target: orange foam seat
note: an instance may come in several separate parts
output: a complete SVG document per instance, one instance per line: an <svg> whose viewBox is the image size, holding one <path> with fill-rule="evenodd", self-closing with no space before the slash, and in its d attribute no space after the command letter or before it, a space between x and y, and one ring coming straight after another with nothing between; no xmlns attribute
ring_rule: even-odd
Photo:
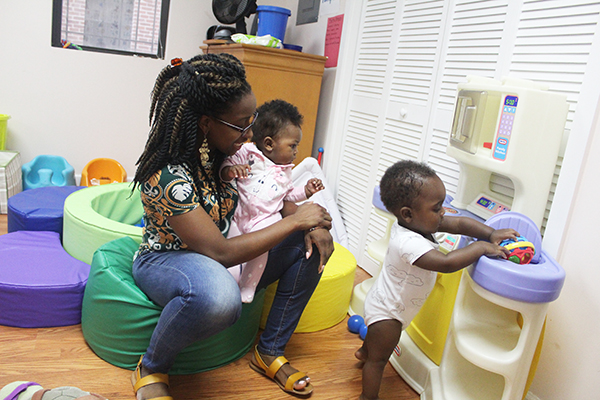
<svg viewBox="0 0 600 400"><path fill-rule="evenodd" d="M112 183L118 183L125 182L127 178L127 173L120 163L115 160L108 158L96 158L87 163L82 172L80 186L95 186Z"/></svg>

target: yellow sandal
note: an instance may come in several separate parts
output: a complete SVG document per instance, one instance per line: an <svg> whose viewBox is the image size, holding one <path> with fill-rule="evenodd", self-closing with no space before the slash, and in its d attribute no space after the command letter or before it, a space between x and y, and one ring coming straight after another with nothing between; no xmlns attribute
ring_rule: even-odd
<svg viewBox="0 0 600 400"><path fill-rule="evenodd" d="M264 375L272 380L284 391L295 395L306 396L310 395L313 391L313 386L309 381L304 388L299 390L294 388L293 386L295 382L307 376L306 373L301 372L297 372L289 376L285 385L284 385L275 378L276 373L280 370L283 365L289 363L287 359L283 356L278 357L272 362L270 366L266 365L259 353L256 346L254 350L255 359L260 365L256 365L251 361L249 365L254 370Z"/></svg>
<svg viewBox="0 0 600 400"><path fill-rule="evenodd" d="M167 374L160 373L156 373L148 375L142 378L141 375L141 365L143 356L142 354L136 368L133 373L131 378L131 382L133 387L134 393L137 398L137 393L140 388L156 383L163 383L169 386L169 379ZM173 396L160 396L145 400L173 400Z"/></svg>

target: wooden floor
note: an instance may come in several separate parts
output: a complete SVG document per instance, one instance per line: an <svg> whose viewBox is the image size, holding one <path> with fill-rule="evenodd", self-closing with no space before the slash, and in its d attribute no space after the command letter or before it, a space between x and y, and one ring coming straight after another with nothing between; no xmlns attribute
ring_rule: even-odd
<svg viewBox="0 0 600 400"><path fill-rule="evenodd" d="M95 355L87 345L82 336L80 325L65 327L29 329L0 326L0 388L13 381L35 381L45 388L53 388L63 386L74 386L86 391L97 393L111 400L134 400L130 380L131 372L107 363ZM319 332L294 334L287 348L286 356L296 368L309 373L315 389L311 399L357 399L361 391L361 369L353 354L362 342L357 335L349 332L346 325L347 316L344 321L329 329ZM250 352L241 359L219 369L198 374L171 377L171 392L176 400L222 399L257 400L293 399L273 383L249 368ZM405 383L388 362L385 371L380 394L381 399L416 400L420 397ZM0 215L0 235L7 232L6 215ZM368 274L359 268L357 272L356 284L367 278Z"/></svg>

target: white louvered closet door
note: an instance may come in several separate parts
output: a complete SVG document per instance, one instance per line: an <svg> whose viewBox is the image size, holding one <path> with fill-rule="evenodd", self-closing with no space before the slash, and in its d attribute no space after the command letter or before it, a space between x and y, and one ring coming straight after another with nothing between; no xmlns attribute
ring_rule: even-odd
<svg viewBox="0 0 600 400"><path fill-rule="evenodd" d="M435 82L436 62L439 58L444 1L414 1L379 0L365 2L352 85L352 94L347 115L337 194L338 205L345 222L349 240L349 248L357 257L360 266L373 273L377 270L377 265L365 252L366 244L383 236L386 222L372 211L372 192L386 168L399 159L421 160L424 147L424 134L432 107L431 83Z"/></svg>
<svg viewBox="0 0 600 400"><path fill-rule="evenodd" d="M593 71L598 69L598 25L600 13L600 1L566 0L364 0L348 105L346 110L337 185L337 202L348 233L350 251L355 255L360 266L374 274L379 265L366 254L367 244L383 236L386 222L372 211L372 192L386 169L399 158L425 161L432 165L445 183L449 194L455 194L458 177L458 164L445 153L453 113L457 83L466 81L466 75L476 75L499 79L507 75L546 83L552 90L567 94L570 107L567 134L577 119L592 119L590 113L576 113L581 91L586 91L586 101L598 102L600 84ZM510 195L513 183L497 175L492 182L492 189ZM554 176L557 181L560 170L560 159Z"/></svg>

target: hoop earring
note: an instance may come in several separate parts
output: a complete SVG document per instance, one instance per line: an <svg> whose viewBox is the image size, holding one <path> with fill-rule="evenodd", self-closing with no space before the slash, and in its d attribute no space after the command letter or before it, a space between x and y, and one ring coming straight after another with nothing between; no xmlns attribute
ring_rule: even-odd
<svg viewBox="0 0 600 400"><path fill-rule="evenodd" d="M207 140L206 135L203 141L199 150L200 157L200 161L203 167L204 166L208 163L210 156L209 158L210 149L209 149Z"/></svg>

